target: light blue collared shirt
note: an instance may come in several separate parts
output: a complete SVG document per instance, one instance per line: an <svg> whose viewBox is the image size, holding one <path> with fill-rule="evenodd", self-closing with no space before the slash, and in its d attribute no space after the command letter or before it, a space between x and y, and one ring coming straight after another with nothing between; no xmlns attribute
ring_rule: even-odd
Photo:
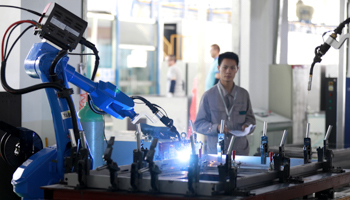
<svg viewBox="0 0 350 200"><path fill-rule="evenodd" d="M216 57L210 67L209 71L206 78L205 85L205 91L209 90L210 88L214 86L215 80L215 74L218 73L219 73L218 68L218 56L217 59Z"/></svg>

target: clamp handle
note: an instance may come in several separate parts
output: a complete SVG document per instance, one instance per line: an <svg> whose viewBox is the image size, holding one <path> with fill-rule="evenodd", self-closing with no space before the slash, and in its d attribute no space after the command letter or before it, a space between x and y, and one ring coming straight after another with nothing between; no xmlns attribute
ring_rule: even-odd
<svg viewBox="0 0 350 200"><path fill-rule="evenodd" d="M273 152L270 152L269 154L270 160L270 164L272 162L273 158Z"/></svg>

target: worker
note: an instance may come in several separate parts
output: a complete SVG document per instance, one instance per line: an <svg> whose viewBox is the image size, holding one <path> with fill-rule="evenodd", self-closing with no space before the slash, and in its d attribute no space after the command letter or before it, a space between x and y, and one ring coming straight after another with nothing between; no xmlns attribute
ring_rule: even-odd
<svg viewBox="0 0 350 200"><path fill-rule="evenodd" d="M185 96L184 87L184 82L183 80L181 71L179 67L176 63L176 57L175 55L171 55L167 57L167 62L169 69L167 75L167 97L171 97L176 96L176 97Z"/></svg>
<svg viewBox="0 0 350 200"><path fill-rule="evenodd" d="M244 89L236 85L233 80L238 70L239 59L236 53L230 52L225 52L227 53L220 54L218 60L218 70L220 74L220 79L218 83L203 94L199 107L195 123L195 127L198 133L201 133L205 135L206 153L210 154L217 153L218 134L221 128L221 120L225 120L225 127L222 129L226 136L224 142L225 146L224 151L226 153L232 135L228 132L231 130L243 130L250 125L254 125L256 121L253 112L250 100L249 93ZM249 144L246 135L242 137L236 137L233 147L237 155L249 155Z"/></svg>
<svg viewBox="0 0 350 200"><path fill-rule="evenodd" d="M220 75L218 69L218 57L220 53L220 47L216 44L212 44L211 47L210 53L212 58L214 58L214 60L209 69L209 71L206 78L205 85L205 91L209 90L212 87L219 81L220 77Z"/></svg>

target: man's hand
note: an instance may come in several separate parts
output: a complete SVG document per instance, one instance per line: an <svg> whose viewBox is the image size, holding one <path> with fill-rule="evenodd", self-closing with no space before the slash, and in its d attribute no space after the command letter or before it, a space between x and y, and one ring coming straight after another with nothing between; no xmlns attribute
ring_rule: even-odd
<svg viewBox="0 0 350 200"><path fill-rule="evenodd" d="M223 131L223 133L229 133L229 130L225 124ZM217 129L220 134L221 127L220 123L218 126L218 129Z"/></svg>
<svg viewBox="0 0 350 200"><path fill-rule="evenodd" d="M244 124L243 126L242 124L242 131L244 131L246 127L247 129L248 125Z"/></svg>

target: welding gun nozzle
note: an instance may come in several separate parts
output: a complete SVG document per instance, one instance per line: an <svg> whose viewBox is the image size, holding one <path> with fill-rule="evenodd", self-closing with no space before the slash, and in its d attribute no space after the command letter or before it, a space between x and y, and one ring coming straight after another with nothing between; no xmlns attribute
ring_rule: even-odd
<svg viewBox="0 0 350 200"><path fill-rule="evenodd" d="M312 79L312 75L309 76L308 87L308 91L311 91Z"/></svg>

